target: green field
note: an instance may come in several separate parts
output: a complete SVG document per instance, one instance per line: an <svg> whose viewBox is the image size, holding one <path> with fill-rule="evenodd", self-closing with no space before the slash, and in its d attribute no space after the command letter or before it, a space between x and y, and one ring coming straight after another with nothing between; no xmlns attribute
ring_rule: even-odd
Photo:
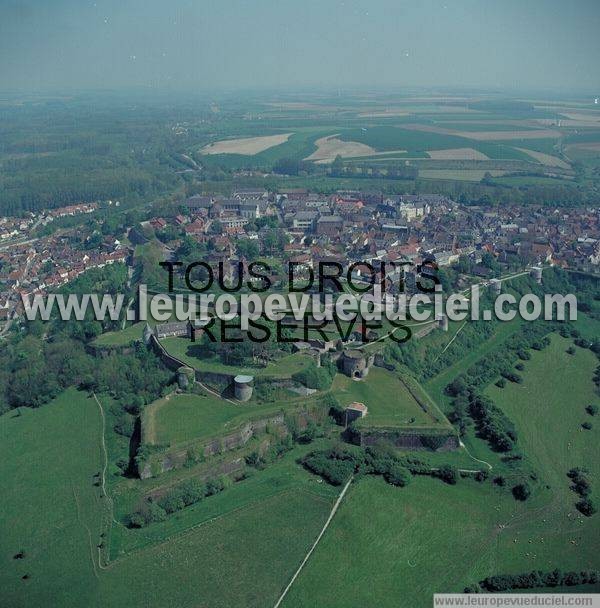
<svg viewBox="0 0 600 608"><path fill-rule="evenodd" d="M415 478L407 488L394 488L379 478L362 478L352 486L325 536L283 603L284 608L300 608L317 604L335 608L359 606L430 608L434 592L461 592L466 585L493 574L538 569L597 567L597 537L585 538L578 527L573 531L561 520L561 528L557 530L555 520L546 518L547 495L536 497L535 503L518 503L507 493L488 484L480 485L473 481L462 480L455 487L427 478ZM576 547L569 542L574 535L580 540ZM501 530L499 523L507 526Z"/></svg>
<svg viewBox="0 0 600 608"><path fill-rule="evenodd" d="M183 394L161 399L148 406L144 413L144 441L156 445L174 445L188 441L205 439L233 431L246 421L281 410L284 404L272 404L258 405L245 403L235 404L207 393L202 395L194 394Z"/></svg>
<svg viewBox="0 0 600 608"><path fill-rule="evenodd" d="M500 322L490 338L481 342L456 362L445 369L424 384L425 389L437 403L443 406L442 409L448 404L449 398L444 392L445 387L457 376L465 372L478 360L496 348L506 339L518 330L522 321L517 318L509 322ZM457 329L459 324L454 324Z"/></svg>
<svg viewBox="0 0 600 608"><path fill-rule="evenodd" d="M350 491L327 534L284 602L286 608L309 605L314 597L332 608L360 605L428 607L434 592L459 592L466 585L493 574L514 573L531 570L599 568L597 549L600 538L596 516L585 518L573 507L578 497L570 488L566 473L572 466L585 466L590 470L593 492L600 481L597 455L598 429L580 430L581 422L590 418L583 409L588 402L599 403L591 378L598 361L590 351L579 349L573 356L564 352L572 341L553 335L551 346L540 352L533 352L531 361L526 362L523 385L510 384L504 389L489 387L488 393L516 424L521 448L540 476L533 495L525 504L515 501L508 490L463 479L457 486L448 486L431 479L417 478L405 489L392 488L379 479L360 479ZM580 592L599 591L598 586Z"/></svg>
<svg viewBox="0 0 600 608"><path fill-rule="evenodd" d="M419 169L419 177L423 179L432 179L453 180L478 182L482 180L487 173L489 173L494 177L498 177L503 175L507 172L499 170L493 170L489 171L478 169Z"/></svg>
<svg viewBox="0 0 600 608"><path fill-rule="evenodd" d="M524 363L523 384L508 383L504 389L491 385L486 392L516 425L520 444L537 470L543 471L544 481L550 483L560 499L561 507L571 507L577 500L576 495L570 490L566 472L573 467L585 467L589 469L593 489L600 484L600 463L596 456L600 434L600 424L595 424L592 430L586 431L580 426L585 420L597 422L584 411L587 404L594 403L600 406L600 399L591 380L598 361L591 351L576 347L576 353L572 356L565 351L573 342L554 333L551 338L551 345L541 352L533 351L531 360Z"/></svg>
<svg viewBox="0 0 600 608"><path fill-rule="evenodd" d="M332 392L343 407L354 401L363 402L368 408L368 414L360 423L369 426L427 426L438 424L431 414L424 411L405 386L394 373L380 368L372 368L365 380L357 381L341 374L336 375L332 387ZM433 412L438 413L436 407Z"/></svg>
<svg viewBox="0 0 600 608"><path fill-rule="evenodd" d="M127 346L131 341L141 340L145 323L141 322L127 326L124 330L109 332L105 333L97 337L94 341L94 345L99 346L104 346L108 347L115 346Z"/></svg>
<svg viewBox="0 0 600 608"><path fill-rule="evenodd" d="M257 154L250 156L235 154L204 155L200 156L203 163L209 166L214 165L234 167L250 163L255 166L268 166L282 158L290 158L301 160L311 154L316 148L313 142L321 137L335 133L335 127L309 126L300 127L290 126L288 121L284 121L280 127L276 130L263 127L257 133L240 135L238 137L270 135L278 133L294 131L287 141Z"/></svg>
<svg viewBox="0 0 600 608"><path fill-rule="evenodd" d="M427 151L460 148L473 148L485 154L492 159L507 159L532 160L529 156L508 145L479 141L458 136L391 127L375 126L366 129L360 128L344 131L340 138L346 141L357 141L368 145L380 151L406 150L409 157L428 158Z"/></svg>
<svg viewBox="0 0 600 608"><path fill-rule="evenodd" d="M100 590L96 545L99 540L104 509L100 488L94 486L94 474L102 468L100 412L94 402L75 390L69 390L53 402L37 410L23 408L18 418L13 411L0 417L0 475L3 481L2 515L0 523L0 582L2 605L11 607L47 605L50 599L55 606L97 605L97 595ZM14 560L12 556L20 551L25 551L25 560ZM28 573L30 580L21 580Z"/></svg>
<svg viewBox="0 0 600 608"><path fill-rule="evenodd" d="M100 487L95 485L94 475L104 467L101 443L102 424L99 407L82 393L71 390L40 410L23 410L21 415L12 412L0 417L0 472L3 482L3 504L0 522L0 565L1 605L9 608L50 605L58 608L76 606L162 608L167 605L190 607L201 605L221 607L236 605L263 607L272 604L313 541L331 508L332 487L317 484L315 478L295 464L296 452L263 477L259 475L234 487L211 500L203 501L189 523L198 526L183 532L175 521L164 522L165 528L153 531L152 545L137 542L138 549L100 568L97 548L109 508ZM12 559L19 552L24 551L25 559ZM117 524L116 539L125 529Z"/></svg>
<svg viewBox="0 0 600 608"><path fill-rule="evenodd" d="M194 355L194 348L198 347L187 338L170 337L161 340L161 345L173 356L194 368L203 371L230 374L247 374L255 376L288 377L308 366L312 360L309 356L298 353L284 356L274 361L268 363L266 367L252 366L241 367L226 365L215 357L207 358L199 358Z"/></svg>

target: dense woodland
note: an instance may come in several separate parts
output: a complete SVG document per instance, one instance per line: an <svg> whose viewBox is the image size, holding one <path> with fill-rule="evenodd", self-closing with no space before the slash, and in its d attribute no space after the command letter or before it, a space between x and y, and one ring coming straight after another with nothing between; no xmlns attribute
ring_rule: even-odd
<svg viewBox="0 0 600 608"><path fill-rule="evenodd" d="M140 406L160 396L165 386L172 380L172 376L155 356L144 348L136 348L132 354L113 352L105 357L96 357L89 348L89 343L102 332L119 327L117 322L107 321L101 322L92 318L93 311L89 310L87 319L81 323L75 320L65 322L56 317L47 322L38 320L26 323L23 331L11 335L5 347L0 350L0 412L19 407L38 407L48 402L69 386L77 386L86 390L111 393L130 413L136 413ZM122 264L117 264L101 269L94 269L86 273L70 284L68 290L61 288L66 293L126 293L127 270Z"/></svg>

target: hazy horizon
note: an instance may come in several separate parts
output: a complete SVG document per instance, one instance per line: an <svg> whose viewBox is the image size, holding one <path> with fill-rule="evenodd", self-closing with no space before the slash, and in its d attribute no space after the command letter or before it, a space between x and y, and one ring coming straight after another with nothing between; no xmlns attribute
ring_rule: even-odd
<svg viewBox="0 0 600 608"><path fill-rule="evenodd" d="M600 36L600 5L592 0L581 0L568 4L554 0L492 2L473 0L432 0L416 3L381 0L366 3L351 0L291 2L259 1L250 5L236 0L213 2L138 0L55 1L28 0L0 2L0 91L51 91L144 89L194 91L250 89L294 90L343 88L347 89L466 88L573 91L600 94Z"/></svg>

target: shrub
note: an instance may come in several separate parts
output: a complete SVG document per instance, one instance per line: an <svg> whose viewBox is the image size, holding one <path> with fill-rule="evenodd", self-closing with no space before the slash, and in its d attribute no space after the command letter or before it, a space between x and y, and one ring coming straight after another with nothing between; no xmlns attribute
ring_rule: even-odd
<svg viewBox="0 0 600 608"><path fill-rule="evenodd" d="M127 525L132 528L140 528L145 526L147 522L145 517L139 512L135 512L129 515Z"/></svg>
<svg viewBox="0 0 600 608"><path fill-rule="evenodd" d="M584 515L588 517L592 516L596 511L595 505L590 498L585 498L575 504L576 508Z"/></svg>
<svg viewBox="0 0 600 608"><path fill-rule="evenodd" d="M146 517L147 524L149 523L160 522L165 520L167 515L164 509L159 505L155 503L151 503L148 509Z"/></svg>
<svg viewBox="0 0 600 608"><path fill-rule="evenodd" d="M524 501L528 499L531 493L531 488L527 482L523 482L518 484L512 488L513 495L517 500Z"/></svg>
<svg viewBox="0 0 600 608"><path fill-rule="evenodd" d="M204 497L205 487L201 481L197 480L190 480L181 484L181 497L185 506L189 506L198 502Z"/></svg>
<svg viewBox="0 0 600 608"><path fill-rule="evenodd" d="M245 457L245 461L247 465L255 468L261 470L265 468L266 464L265 460L257 451L253 451L253 452L249 454Z"/></svg>
<svg viewBox="0 0 600 608"><path fill-rule="evenodd" d="M505 591L513 589L530 589L542 587L554 587L562 585L571 586L586 584L596 584L598 580L598 572L594 570L583 570L579 572L571 571L563 574L561 570L556 569L554 570L545 572L538 570L515 575L498 575L489 577L480 582L481 587L489 591L494 592Z"/></svg>
<svg viewBox="0 0 600 608"><path fill-rule="evenodd" d="M591 416L595 416L598 412L598 406L594 404L590 404L586 406L586 412Z"/></svg>
<svg viewBox="0 0 600 608"><path fill-rule="evenodd" d="M354 471L354 466L352 462L347 460L328 459L324 454L311 454L306 456L303 462L304 466L313 472L319 475L328 481L331 485L340 485L346 481Z"/></svg>
<svg viewBox="0 0 600 608"><path fill-rule="evenodd" d="M206 484L205 489L205 495L210 496L218 493L222 491L226 486L225 478L221 477L214 479L209 480Z"/></svg>
<svg viewBox="0 0 600 608"><path fill-rule="evenodd" d="M311 361L311 364L305 369L295 373L292 377L293 380L309 388L321 390L325 390L329 388L333 379L333 375L328 367L317 367L315 363Z"/></svg>
<svg viewBox="0 0 600 608"><path fill-rule="evenodd" d="M394 462L389 466L388 470L384 476L387 482L393 485L402 487L408 484L411 480L411 475L409 471L404 467L398 463Z"/></svg>
<svg viewBox="0 0 600 608"><path fill-rule="evenodd" d="M455 485L459 478L459 474L458 470L455 466L451 465L442 465L439 469L435 474L446 483L451 485Z"/></svg>
<svg viewBox="0 0 600 608"><path fill-rule="evenodd" d="M593 427L592 423L587 421L581 424L582 428L586 429L587 430L591 430Z"/></svg>
<svg viewBox="0 0 600 608"><path fill-rule="evenodd" d="M175 489L170 492L160 499L158 503L167 514L171 514L178 511L182 510L186 506L181 492L180 490Z"/></svg>

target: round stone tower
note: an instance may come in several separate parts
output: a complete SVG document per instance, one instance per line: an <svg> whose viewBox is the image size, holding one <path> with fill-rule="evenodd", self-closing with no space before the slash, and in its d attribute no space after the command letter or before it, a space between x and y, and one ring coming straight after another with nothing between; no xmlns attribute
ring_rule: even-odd
<svg viewBox="0 0 600 608"><path fill-rule="evenodd" d="M542 268L538 266L533 266L530 271L530 276L539 284L543 283L542 282Z"/></svg>
<svg viewBox="0 0 600 608"><path fill-rule="evenodd" d="M236 400L243 402L250 400L253 390L252 384L254 379L253 376L245 375L237 375L234 379L234 392Z"/></svg>
<svg viewBox="0 0 600 608"><path fill-rule="evenodd" d="M194 383L195 378L195 374L193 369L187 366L183 366L177 369L177 380L179 388L183 390L187 389L189 385Z"/></svg>
<svg viewBox="0 0 600 608"><path fill-rule="evenodd" d="M368 360L362 352L358 350L347 350L343 352L342 361L342 368L344 373L348 376L354 378L364 378L368 374L369 368Z"/></svg>
<svg viewBox="0 0 600 608"><path fill-rule="evenodd" d="M489 283L491 290L494 295L499 295L501 292L502 288L502 284L500 280L495 278L492 278Z"/></svg>

